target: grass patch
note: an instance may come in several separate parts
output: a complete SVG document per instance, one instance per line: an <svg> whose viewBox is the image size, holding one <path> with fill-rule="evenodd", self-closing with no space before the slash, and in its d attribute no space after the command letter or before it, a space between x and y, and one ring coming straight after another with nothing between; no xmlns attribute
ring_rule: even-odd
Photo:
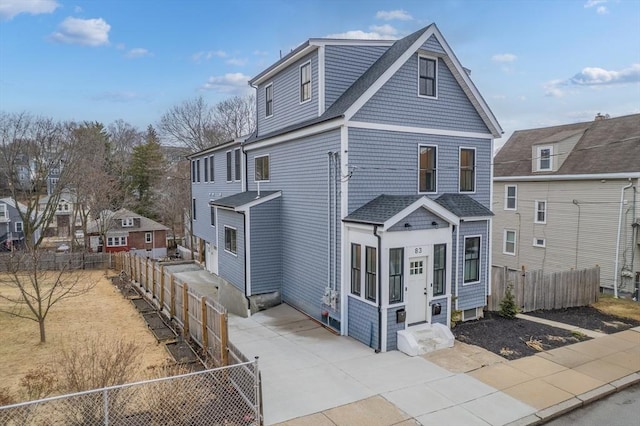
<svg viewBox="0 0 640 426"><path fill-rule="evenodd" d="M599 297L599 301L591 305L592 307L610 315L614 315L619 317L632 319L640 322L640 303L630 299L622 298L617 299L610 295L605 295L601 294Z"/></svg>

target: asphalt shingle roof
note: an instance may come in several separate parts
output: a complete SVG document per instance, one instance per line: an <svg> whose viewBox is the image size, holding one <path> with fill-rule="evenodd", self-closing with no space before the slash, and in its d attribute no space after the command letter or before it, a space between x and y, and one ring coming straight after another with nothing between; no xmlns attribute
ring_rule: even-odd
<svg viewBox="0 0 640 426"><path fill-rule="evenodd" d="M260 191L260 197L258 197L258 191L246 191L229 196L225 197L215 200L210 201L210 205L212 205L230 208L234 208L239 207L254 201L260 198L266 197L280 191Z"/></svg>
<svg viewBox="0 0 640 426"><path fill-rule="evenodd" d="M530 176L542 174L560 175L635 172L640 171L640 114L544 128L515 131L494 159L494 177L523 176ZM541 144L558 142L580 133L582 135L560 167L555 172L536 173L532 172L532 154L533 146Z"/></svg>
<svg viewBox="0 0 640 426"><path fill-rule="evenodd" d="M461 218L472 217L482 217L493 216L492 211L466 194L462 194L446 193L434 200L440 205Z"/></svg>

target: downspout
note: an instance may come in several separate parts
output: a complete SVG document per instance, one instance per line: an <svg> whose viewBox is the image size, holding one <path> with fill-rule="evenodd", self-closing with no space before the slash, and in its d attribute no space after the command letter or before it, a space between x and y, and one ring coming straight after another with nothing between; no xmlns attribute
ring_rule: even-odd
<svg viewBox="0 0 640 426"><path fill-rule="evenodd" d="M334 186L334 208L333 219L334 225L333 230L334 234L333 239L333 248L334 268L333 289L337 292L337 279L338 275L337 260L338 252L336 247L337 243L337 220L338 206L337 202L338 200L339 182L338 178L339 174L339 153L334 151L334 176L333 180Z"/></svg>
<svg viewBox="0 0 640 426"><path fill-rule="evenodd" d="M614 297L618 299L618 280L619 252L620 240L621 236L622 216L623 207L624 199L624 191L629 188L633 186L631 178L629 178L629 183L621 189L620 206L619 213L618 228L616 246L615 268L614 271Z"/></svg>
<svg viewBox="0 0 640 426"><path fill-rule="evenodd" d="M373 233L377 239L377 263L376 270L378 285L377 300L378 298L378 347L375 351L375 353L380 353L382 345L382 297L381 293L382 289L382 282L380 270L381 270L381 236L377 233L378 225L374 225Z"/></svg>
<svg viewBox="0 0 640 426"><path fill-rule="evenodd" d="M331 281L332 277L331 262L331 222L332 224L331 215L331 160L332 152L330 151L328 152L327 185L327 248L327 287L332 288L332 284Z"/></svg>
<svg viewBox="0 0 640 426"><path fill-rule="evenodd" d="M244 292L245 298L247 302L247 308L249 312L251 308L247 285L248 273L249 273L248 269L247 254L247 237L246 239L247 234L246 229L247 231L247 225L246 212L242 211L237 212L243 215L243 229L244 245L243 249L244 259L244 273L245 277L244 282Z"/></svg>
<svg viewBox="0 0 640 426"><path fill-rule="evenodd" d="M458 226L455 226L456 240L456 259L455 282L455 310L459 309L458 308L458 294L459 272L459 261L460 257L459 248L459 229L460 225L456 225Z"/></svg>
<svg viewBox="0 0 640 426"><path fill-rule="evenodd" d="M243 155L244 159L244 167L242 179L242 192L244 192L248 191L248 157L243 145L241 145L241 151Z"/></svg>
<svg viewBox="0 0 640 426"><path fill-rule="evenodd" d="M638 232L637 219L637 186L633 186L633 205L632 228L632 240L631 263L631 268L633 271L635 258L636 246L637 240L636 240Z"/></svg>

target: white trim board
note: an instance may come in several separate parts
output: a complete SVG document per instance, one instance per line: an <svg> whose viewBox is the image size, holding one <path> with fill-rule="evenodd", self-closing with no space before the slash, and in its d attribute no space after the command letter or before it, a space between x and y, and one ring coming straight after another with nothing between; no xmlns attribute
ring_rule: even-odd
<svg viewBox="0 0 640 426"><path fill-rule="evenodd" d="M484 133L460 131L441 129L417 127L397 125L348 120L345 124L348 127L398 132L435 135L438 136L447 136L471 138L486 139L493 139L493 135L489 133Z"/></svg>
<svg viewBox="0 0 640 426"><path fill-rule="evenodd" d="M493 178L494 182L498 182L521 181L525 182L530 181L540 181L561 180L565 181L582 180L618 179L640 179L640 172L623 172L619 173L610 173L588 174L549 175L536 175L514 176L499 176Z"/></svg>
<svg viewBox="0 0 640 426"><path fill-rule="evenodd" d="M344 124L344 120L338 116L336 119L328 120L328 121L312 125L277 136L271 137L261 141L245 145L245 151L249 151L270 146L289 141L326 132L338 128Z"/></svg>

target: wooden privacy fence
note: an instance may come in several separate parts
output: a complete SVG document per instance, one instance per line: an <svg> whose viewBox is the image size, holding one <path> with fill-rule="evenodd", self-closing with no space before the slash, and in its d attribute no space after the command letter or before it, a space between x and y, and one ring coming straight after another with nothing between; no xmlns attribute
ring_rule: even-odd
<svg viewBox="0 0 640 426"><path fill-rule="evenodd" d="M112 267L114 258L111 253L84 253L86 252L69 253L40 252L36 256L24 251L15 251L10 253L0 253L0 272L30 270L34 270L34 262L37 262L37 266L39 270L55 270L59 271L66 270L95 269L108 269Z"/></svg>
<svg viewBox="0 0 640 426"><path fill-rule="evenodd" d="M516 302L521 312L529 312L544 309L558 309L570 307L585 306L598 301L600 286L600 270L598 266L588 269L565 271L545 274L543 270L531 271L521 271L509 269L505 267L492 266L492 294L488 296L487 307L488 311L499 311L501 301L504 297L508 285L512 285Z"/></svg>
<svg viewBox="0 0 640 426"><path fill-rule="evenodd" d="M177 324L185 338L189 338L198 344L217 366L229 365L228 316L225 307L206 296L201 295L190 289L188 283L182 282L169 272L162 263L125 252L118 254L115 260L116 270L122 270L133 280L137 282L147 298L160 310L165 312L171 321Z"/></svg>

